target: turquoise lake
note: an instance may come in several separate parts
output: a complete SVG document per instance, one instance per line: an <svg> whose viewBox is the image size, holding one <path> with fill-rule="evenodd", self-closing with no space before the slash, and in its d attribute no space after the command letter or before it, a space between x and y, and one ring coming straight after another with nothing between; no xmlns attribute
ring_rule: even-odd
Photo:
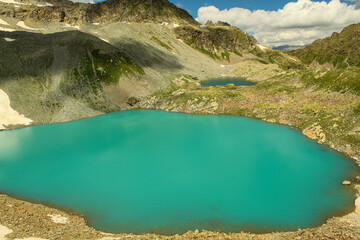
<svg viewBox="0 0 360 240"><path fill-rule="evenodd" d="M236 86L251 86L256 85L256 83L248 81L243 78L221 77L223 78L217 78L204 81L202 81L200 82L202 86L224 86L229 84L233 84Z"/></svg>
<svg viewBox="0 0 360 240"><path fill-rule="evenodd" d="M137 233L154 232L164 234L184 233L189 230L201 229L229 232L251 231L258 232L314 227L323 223L330 217L352 211L355 197L351 189L342 185L342 181L355 177L358 172L355 164L340 154L303 136L297 131L287 127L235 116L205 116L155 111L123 111L84 120L60 124L45 125L0 132L0 192L31 201L76 211L84 215L90 225L99 230L114 233L128 232Z"/></svg>

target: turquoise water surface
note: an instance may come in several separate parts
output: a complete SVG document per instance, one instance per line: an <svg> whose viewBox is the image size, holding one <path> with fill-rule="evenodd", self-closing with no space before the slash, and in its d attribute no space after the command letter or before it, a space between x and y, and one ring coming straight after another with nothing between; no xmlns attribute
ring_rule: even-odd
<svg viewBox="0 0 360 240"><path fill-rule="evenodd" d="M251 86L256 85L256 83L244 80L246 79L244 78L239 78L225 77L221 77L223 78L209 79L211 80L202 81L200 82L202 86L224 86L229 84L233 84L236 86Z"/></svg>
<svg viewBox="0 0 360 240"><path fill-rule="evenodd" d="M9 131L0 132L0 191L27 200L73 210L83 214L96 229L114 233L126 232L141 233L153 232L167 234L183 233L189 230L203 229L229 232L287 230L311 227L324 223L327 218L352 210L354 199L352 191L341 184L343 180L354 177L357 172L355 164L338 153L307 139L298 132L287 127L239 117L190 115L157 111L124 111L84 120L61 124L44 125Z"/></svg>

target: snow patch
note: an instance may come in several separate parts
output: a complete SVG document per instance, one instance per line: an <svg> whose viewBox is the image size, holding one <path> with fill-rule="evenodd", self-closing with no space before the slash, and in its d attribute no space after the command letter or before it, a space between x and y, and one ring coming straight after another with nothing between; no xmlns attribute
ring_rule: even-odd
<svg viewBox="0 0 360 240"><path fill-rule="evenodd" d="M46 216L49 216L54 223L61 224L65 224L69 223L69 219L66 217L60 216L62 215L54 214L49 214Z"/></svg>
<svg viewBox="0 0 360 240"><path fill-rule="evenodd" d="M264 45L257 44L257 46L263 51L268 50L272 49L271 48L263 46Z"/></svg>
<svg viewBox="0 0 360 240"><path fill-rule="evenodd" d="M45 2L47 3L43 4L36 4L36 6L41 7L46 7L53 6L53 4Z"/></svg>
<svg viewBox="0 0 360 240"><path fill-rule="evenodd" d="M13 232L12 230L4 226L0 225L0 239L5 239L5 236Z"/></svg>
<svg viewBox="0 0 360 240"><path fill-rule="evenodd" d="M101 23L92 23L93 25L97 26Z"/></svg>
<svg viewBox="0 0 360 240"><path fill-rule="evenodd" d="M294 61L298 62L298 60L290 56L286 55L286 57Z"/></svg>
<svg viewBox="0 0 360 240"><path fill-rule="evenodd" d="M23 3L17 2L13 0L0 0L0 2L11 4L25 4Z"/></svg>
<svg viewBox="0 0 360 240"><path fill-rule="evenodd" d="M175 28L179 27L181 25L177 24L174 23L173 26Z"/></svg>
<svg viewBox="0 0 360 240"><path fill-rule="evenodd" d="M0 24L3 25L9 25L7 22L1 19L0 20Z"/></svg>
<svg viewBox="0 0 360 240"><path fill-rule="evenodd" d="M22 28L30 30L41 30L39 29L32 28L26 25L23 21L19 21L16 25Z"/></svg>
<svg viewBox="0 0 360 240"><path fill-rule="evenodd" d="M13 29L0 27L0 31L10 32L14 32L16 30Z"/></svg>
<svg viewBox="0 0 360 240"><path fill-rule="evenodd" d="M0 89L0 130L4 130L6 125L15 125L19 124L24 125L29 125L33 122L31 119L27 118L23 115L21 115L16 111L11 108L10 104L10 100L8 96L4 91Z"/></svg>
<svg viewBox="0 0 360 240"><path fill-rule="evenodd" d="M4 40L8 42L12 42L16 40L17 39L7 38L3 38Z"/></svg>
<svg viewBox="0 0 360 240"><path fill-rule="evenodd" d="M74 26L67 24L64 25L67 27L69 27L74 28L79 30L80 28L80 26Z"/></svg>
<svg viewBox="0 0 360 240"><path fill-rule="evenodd" d="M6 237L7 235L12 233L14 231L4 226L0 225L0 239L3 240L7 240L8 238ZM34 237L29 237L31 238L25 238L21 239L17 238L13 240L45 240L47 239L43 239Z"/></svg>
<svg viewBox="0 0 360 240"><path fill-rule="evenodd" d="M101 40L106 42L109 43L110 43L110 41L106 39L102 38L100 38Z"/></svg>

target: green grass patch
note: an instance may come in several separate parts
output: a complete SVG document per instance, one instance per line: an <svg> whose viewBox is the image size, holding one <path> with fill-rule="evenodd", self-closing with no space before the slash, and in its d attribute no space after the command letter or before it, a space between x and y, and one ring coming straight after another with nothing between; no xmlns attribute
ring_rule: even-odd
<svg viewBox="0 0 360 240"><path fill-rule="evenodd" d="M329 71L324 75L320 77L316 78L314 73L311 71L304 73L302 77L302 81L309 85L316 85L320 88L327 89L334 91L341 92L350 92L355 94L360 95L360 68L355 67L351 67L346 69L338 69Z"/></svg>
<svg viewBox="0 0 360 240"><path fill-rule="evenodd" d="M360 115L360 102L359 100L356 104L355 109L354 107L353 111L356 115Z"/></svg>
<svg viewBox="0 0 360 240"><path fill-rule="evenodd" d="M163 42L157 38L153 36L152 35L151 40L152 40L158 44L162 47L168 50L168 51L172 51L173 50L172 47L171 47L167 44Z"/></svg>
<svg viewBox="0 0 360 240"><path fill-rule="evenodd" d="M211 52L205 49L197 47L193 47L193 48L206 55L207 55L216 60L220 60L220 57L218 55Z"/></svg>
<svg viewBox="0 0 360 240"><path fill-rule="evenodd" d="M221 55L223 59L228 60L226 61L230 62L230 53L228 52L223 52Z"/></svg>
<svg viewBox="0 0 360 240"><path fill-rule="evenodd" d="M243 55L235 49L234 50L234 54L238 55L238 56L242 57Z"/></svg>

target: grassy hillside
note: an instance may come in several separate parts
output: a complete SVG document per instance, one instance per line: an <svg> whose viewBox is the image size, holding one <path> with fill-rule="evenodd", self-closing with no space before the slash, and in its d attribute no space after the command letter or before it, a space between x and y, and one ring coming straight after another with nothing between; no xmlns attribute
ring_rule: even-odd
<svg viewBox="0 0 360 240"><path fill-rule="evenodd" d="M304 63L309 65L313 63L322 65L327 64L338 69L344 69L348 67L355 66L360 67L360 23L358 24L354 24L347 27L339 33L333 33L330 37L320 40L316 40L315 42L301 50L292 51L291 54L300 58Z"/></svg>
<svg viewBox="0 0 360 240"><path fill-rule="evenodd" d="M121 77L125 78L136 77L145 73L143 69L124 53L107 43L93 36L77 31L70 31L46 35L33 33L21 32L8 33L0 32L0 51L2 55L0 59L0 86L11 98L13 107L37 122L49 122L58 113L64 111L74 115L71 119L75 119L82 115L87 116L97 112L108 112L119 109L109 98L103 88L109 85L116 84ZM4 38L16 40L11 42L5 41ZM76 108L77 104L82 107Z"/></svg>

